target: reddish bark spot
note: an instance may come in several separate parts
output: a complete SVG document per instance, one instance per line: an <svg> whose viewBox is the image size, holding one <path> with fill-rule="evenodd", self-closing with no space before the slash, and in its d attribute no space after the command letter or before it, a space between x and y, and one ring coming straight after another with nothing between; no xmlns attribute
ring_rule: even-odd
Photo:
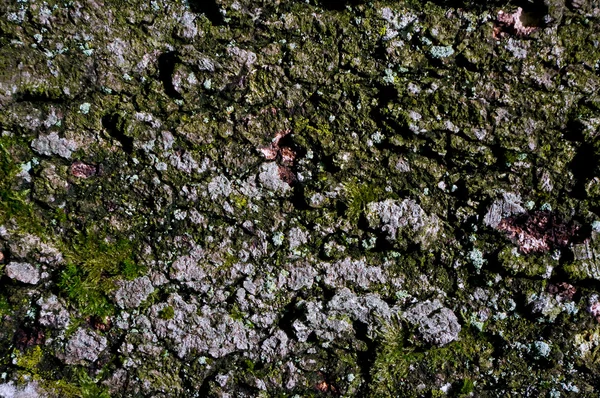
<svg viewBox="0 0 600 398"><path fill-rule="evenodd" d="M599 323L600 321L600 302L595 302L597 303L593 303L589 308L589 312Z"/></svg>
<svg viewBox="0 0 600 398"><path fill-rule="evenodd" d="M327 393L331 393L335 395L338 395L338 389L331 383L327 381L327 377L323 374L320 371L319 374L323 379L318 382L315 386L315 389L320 392Z"/></svg>
<svg viewBox="0 0 600 398"><path fill-rule="evenodd" d="M497 15L497 19L493 31L493 37L498 38L509 34L519 36L526 36L538 30L539 26L531 26L526 22L529 18L523 12L522 8L519 7L515 12L511 14L500 10ZM524 24L527 23L527 26Z"/></svg>
<svg viewBox="0 0 600 398"><path fill-rule="evenodd" d="M296 176L292 169L297 155L295 151L290 146L281 145L281 140L292 132L288 129L277 132L274 138L269 146L259 148L259 150L267 160L276 161L279 167L279 174L281 179L290 185L292 185L296 180Z"/></svg>
<svg viewBox="0 0 600 398"><path fill-rule="evenodd" d="M104 332L109 331L112 325L109 317L105 317L94 316L86 318L87 321L93 329Z"/></svg>
<svg viewBox="0 0 600 398"><path fill-rule="evenodd" d="M14 337L14 341L16 348L22 351L29 347L42 344L45 339L45 335L42 329L35 327L29 328L21 328L17 330Z"/></svg>
<svg viewBox="0 0 600 398"><path fill-rule="evenodd" d="M76 161L71 165L70 170L71 174L76 177L83 178L87 178L92 176L96 174L97 170L96 166L87 164L80 161Z"/></svg>
<svg viewBox="0 0 600 398"><path fill-rule="evenodd" d="M294 172L288 167L279 165L279 175L282 180L288 184L291 185L296 181L296 176Z"/></svg>
<svg viewBox="0 0 600 398"><path fill-rule="evenodd" d="M318 391L323 392L328 392L329 390L329 385L324 381L319 381L321 382L317 383L315 387Z"/></svg>
<svg viewBox="0 0 600 398"><path fill-rule="evenodd" d="M280 142L283 138L291 133L291 130L282 130L277 132L274 138L269 146L259 148L259 151L264 155L267 160L276 160L276 159L286 166L292 166L295 160L296 154L290 147L280 145Z"/></svg>
<svg viewBox="0 0 600 398"><path fill-rule="evenodd" d="M583 241L583 232L578 225L572 222L567 223L548 211L538 211L527 214L522 214L508 217L502 220L496 229L505 231L510 238L516 241L522 253L541 252L547 252L551 250L566 247L573 243L579 243Z"/></svg>
<svg viewBox="0 0 600 398"><path fill-rule="evenodd" d="M554 284L549 284L547 288L548 292L552 294L556 295L559 301L566 300L572 300L577 291L577 289L572 285L565 282Z"/></svg>

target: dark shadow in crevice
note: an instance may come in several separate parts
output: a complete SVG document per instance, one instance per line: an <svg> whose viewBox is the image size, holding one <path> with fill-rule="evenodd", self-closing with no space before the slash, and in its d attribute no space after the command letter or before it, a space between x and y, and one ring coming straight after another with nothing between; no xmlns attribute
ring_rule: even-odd
<svg viewBox="0 0 600 398"><path fill-rule="evenodd" d="M598 166L598 158L595 152L595 146L584 143L578 148L577 152L569 166L570 170L571 170L576 181L575 185L572 191L572 196L577 199L584 199L587 197L586 184L589 180L595 177Z"/></svg>
<svg viewBox="0 0 600 398"><path fill-rule="evenodd" d="M368 3L366 0L321 0L316 3L326 10L335 11L341 11L345 10L347 6L356 6Z"/></svg>
<svg viewBox="0 0 600 398"><path fill-rule="evenodd" d="M293 185L293 194L290 199L294 209L302 211L307 210L313 210L307 203L305 197L305 189L303 185L297 183Z"/></svg>
<svg viewBox="0 0 600 398"><path fill-rule="evenodd" d="M172 98L177 99L182 99L182 97L176 90L173 84L172 77L176 65L179 61L179 59L176 52L167 52L160 55L158 59L159 76L159 80L163 83L164 90L167 95Z"/></svg>
<svg viewBox="0 0 600 398"><path fill-rule="evenodd" d="M45 334L42 328L34 324L28 324L31 322L26 322L21 325L16 331L13 337L13 344L18 350L23 351L30 347L38 345L43 345L45 341Z"/></svg>
<svg viewBox="0 0 600 398"><path fill-rule="evenodd" d="M337 165L336 164L335 159L335 155L324 155L319 159L324 171L334 174L340 172L341 168Z"/></svg>
<svg viewBox="0 0 600 398"><path fill-rule="evenodd" d="M103 126L111 137L117 140L121 145L124 151L128 154L133 154L133 138L125 135L124 130L124 122L121 116L117 113L113 113L104 116L101 121Z"/></svg>
<svg viewBox="0 0 600 398"><path fill-rule="evenodd" d="M14 102L27 102L35 104L43 103L52 104L64 104L67 100L66 95L64 98L62 93L56 93L48 91L41 91L37 92L29 91L20 91L13 95Z"/></svg>
<svg viewBox="0 0 600 398"><path fill-rule="evenodd" d="M282 311L283 315L278 322L278 326L281 330L285 332L288 337L293 338L295 335L295 331L292 325L294 321L298 319L303 318L305 312L303 308L299 308L295 299L284 307Z"/></svg>
<svg viewBox="0 0 600 398"><path fill-rule="evenodd" d="M563 134L565 139L574 142L585 142L584 130L585 132L585 126L581 120L577 119L572 119L567 122L566 128Z"/></svg>
<svg viewBox="0 0 600 398"><path fill-rule="evenodd" d="M468 71L471 72L477 72L481 69L477 66L478 65L471 62L462 54L458 54L455 58L455 63L459 68L463 68Z"/></svg>
<svg viewBox="0 0 600 398"><path fill-rule="evenodd" d="M577 291L573 296L572 301L577 303L584 295L581 290L582 289L592 291L600 291L600 281L590 278L573 280L572 275L565 270L565 266L572 264L575 260L572 250L565 249L561 250L560 265L553 269L552 275L548 280L548 282L555 285L566 282L576 286Z"/></svg>
<svg viewBox="0 0 600 398"><path fill-rule="evenodd" d="M379 87L379 102L380 106L384 106L391 102L397 101L398 99L398 92L397 88L391 85L387 85L385 86Z"/></svg>
<svg viewBox="0 0 600 398"><path fill-rule="evenodd" d="M526 0L515 0L508 3L503 0L489 0L484 2L475 0L431 0L429 1L441 7L459 9L466 11L482 12L487 10L491 10L503 7L506 8L517 7L521 7L526 14L531 14L532 17L542 16L546 14L548 9L543 0L536 0L532 1ZM424 6L427 2L422 2L420 6Z"/></svg>
<svg viewBox="0 0 600 398"><path fill-rule="evenodd" d="M222 25L224 21L223 15L216 1L214 0L188 0L191 11L197 14L204 14L210 21L214 26Z"/></svg>
<svg viewBox="0 0 600 398"><path fill-rule="evenodd" d="M357 339L363 341L367 346L367 350L363 351L357 351L356 355L357 357L357 363L361 371L364 382L362 384L357 396L369 396L370 388L372 384L372 369L377 357L377 343L372 340L368 337L368 325L362 322L354 321L353 324Z"/></svg>
<svg viewBox="0 0 600 398"><path fill-rule="evenodd" d="M515 1L515 6L522 8L522 13L521 20L524 26L546 27L545 26L544 18L549 12L548 6L545 5L543 0L536 0L532 1L524 0Z"/></svg>
<svg viewBox="0 0 600 398"><path fill-rule="evenodd" d="M376 230L372 231L375 235L376 238L375 245L371 250L371 252L378 253L388 253L396 249L394 242L390 241L388 233L382 231ZM406 250L406 253L410 253L419 250L419 244L409 244ZM365 217L360 217L362 218L359 222L367 223L368 228L368 222Z"/></svg>

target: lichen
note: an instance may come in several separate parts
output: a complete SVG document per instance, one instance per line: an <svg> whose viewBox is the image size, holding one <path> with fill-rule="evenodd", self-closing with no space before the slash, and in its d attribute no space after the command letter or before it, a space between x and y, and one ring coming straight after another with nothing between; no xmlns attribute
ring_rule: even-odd
<svg viewBox="0 0 600 398"><path fill-rule="evenodd" d="M599 90L598 10L592 1L549 1L535 9L506 3L387 1L187 1L49 2L32 0L7 3L0 21L0 273L0 368L2 393L59 396L339 396L597 395L599 303L593 285L600 277L597 251L600 201Z"/></svg>

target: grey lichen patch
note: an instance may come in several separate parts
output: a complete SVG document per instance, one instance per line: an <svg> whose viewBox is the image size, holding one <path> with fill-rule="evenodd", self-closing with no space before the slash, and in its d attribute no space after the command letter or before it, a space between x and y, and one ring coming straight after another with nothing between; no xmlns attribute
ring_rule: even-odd
<svg viewBox="0 0 600 398"><path fill-rule="evenodd" d="M152 306L151 313L154 330L158 338L165 339L180 358L185 358L191 355L205 354L215 358L219 358L238 350L246 350L253 343L255 332L245 327L243 323L218 310L214 311L207 306L199 307L194 302L187 303L181 296L174 294L168 299L168 305L172 307L174 311L173 317L169 319L164 319L159 316L159 312L164 308L166 304L159 304Z"/></svg>
<svg viewBox="0 0 600 398"><path fill-rule="evenodd" d="M211 199L214 200L220 197L227 197L231 194L232 190L231 184L229 180L224 176L218 176L214 177L208 185L208 191Z"/></svg>
<svg viewBox="0 0 600 398"><path fill-rule="evenodd" d="M202 289L205 285L199 283L204 280L207 275L207 273L203 266L205 258L205 252L199 247L195 247L189 254L179 257L173 262L169 276L174 279L185 283L187 286ZM206 290L207 286L202 290Z"/></svg>
<svg viewBox="0 0 600 398"><path fill-rule="evenodd" d="M416 326L420 337L427 343L443 346L458 339L461 326L456 316L452 310L446 307L438 300L428 301L417 304L402 314L404 319Z"/></svg>
<svg viewBox="0 0 600 398"><path fill-rule="evenodd" d="M72 154L77 148L77 144L72 140L59 137L58 133L52 132L47 135L42 135L38 138L32 141L31 145L34 150L39 153L47 156L56 155L66 158L70 158Z"/></svg>
<svg viewBox="0 0 600 398"><path fill-rule="evenodd" d="M439 218L434 214L428 216L425 212L414 200L406 199L401 202L389 199L382 202L377 202L369 203L367 207L367 217L370 223L373 227L380 226L383 231L387 233L388 238L391 240L402 239L406 234L415 241L421 243L426 246L433 243L440 232L441 227Z"/></svg>
<svg viewBox="0 0 600 398"><path fill-rule="evenodd" d="M279 166L274 162L269 162L261 165L259 174L258 175L258 180L263 186L269 190L280 193L288 193L291 189L290 185L285 181L282 178L281 166Z"/></svg>
<svg viewBox="0 0 600 398"><path fill-rule="evenodd" d="M50 295L47 297L41 298L36 302L40 306L39 323L43 326L58 329L64 329L69 325L70 319L70 314L61 300L56 295Z"/></svg>
<svg viewBox="0 0 600 398"><path fill-rule="evenodd" d="M600 239L597 231L593 231L591 237L583 242L584 243L574 245L572 249L574 260L571 264L568 264L565 268L571 276L577 279L593 279L600 280L600 264L597 259L600 257L600 249L599 245Z"/></svg>
<svg viewBox="0 0 600 398"><path fill-rule="evenodd" d="M526 211L522 206L522 202L520 196L516 194L508 192L502 193L502 198L493 202L484 217L483 223L493 228L497 227L503 219L516 214L520 214Z"/></svg>
<svg viewBox="0 0 600 398"><path fill-rule="evenodd" d="M370 396L597 395L600 305L593 286L599 275L597 238L600 202L599 151L598 5L588 1L547 1L533 12L503 3L386 1L184 1L54 2L31 0L6 3L0 18L0 201L0 342L1 388L11 394L34 379L56 396L120 397L221 396Z"/></svg>
<svg viewBox="0 0 600 398"><path fill-rule="evenodd" d="M289 338L285 332L281 330L276 330L270 338L266 339L262 344L261 349L261 358L264 360L271 360L277 358L285 357L289 350Z"/></svg>
<svg viewBox="0 0 600 398"><path fill-rule="evenodd" d="M108 342L106 338L93 331L86 328L79 328L69 339L64 346L64 350L59 356L64 363L70 365L78 364L79 365L83 365L95 362L103 351L107 348Z"/></svg>
<svg viewBox="0 0 600 398"><path fill-rule="evenodd" d="M154 292L154 287L151 282L149 277L145 276L140 278L137 278L131 281L119 281L116 283L118 287L114 294L114 299L116 303L120 308L129 309L138 307L148 296Z"/></svg>
<svg viewBox="0 0 600 398"><path fill-rule="evenodd" d="M339 336L348 335L352 330L352 325L351 320L343 317L329 317L326 311L324 311L324 304L320 301L316 302L311 301L304 303L306 321L302 322L298 320L294 321L292 326L295 332L296 338L301 342L305 342L313 332L319 339L330 342Z"/></svg>
<svg viewBox="0 0 600 398"><path fill-rule="evenodd" d="M13 258L20 259L26 259L30 258L37 262L54 266L62 264L64 260L63 254L61 253L59 249L50 242L45 242L38 236L28 233L23 234L17 233L7 233L7 236L4 237L9 240L9 246Z"/></svg>
<svg viewBox="0 0 600 398"><path fill-rule="evenodd" d="M540 295L534 294L528 298L528 302L531 306L531 310L532 314L544 321L553 322L561 313L565 312L568 314L574 314L578 312L578 308L575 303L569 300L564 300L559 296L557 297L543 291Z"/></svg>
<svg viewBox="0 0 600 398"><path fill-rule="evenodd" d="M5 272L8 277L23 283L36 285L40 279L40 272L34 265L27 263L11 262L5 266Z"/></svg>
<svg viewBox="0 0 600 398"><path fill-rule="evenodd" d="M287 284L291 290L296 291L305 288L310 289L316 281L316 279L318 272L314 267L309 264L300 264L295 263L290 267L289 274Z"/></svg>
<svg viewBox="0 0 600 398"><path fill-rule="evenodd" d="M347 288L341 288L332 298L327 304L330 315L337 316L349 316L353 321L358 321L367 326L369 334L373 337L380 330L389 322L398 315L398 308L392 308L376 294L357 295Z"/></svg>
<svg viewBox="0 0 600 398"><path fill-rule="evenodd" d="M0 384L0 396L8 398L29 398L48 397L47 393L40 388L37 382L33 381L25 384L26 385L16 385L12 382Z"/></svg>
<svg viewBox="0 0 600 398"><path fill-rule="evenodd" d="M299 247L307 243L309 238L309 235L307 231L303 231L301 228L295 227L288 232L288 236L289 248L293 251Z"/></svg>
<svg viewBox="0 0 600 398"><path fill-rule="evenodd" d="M323 280L327 285L334 286L343 286L347 283L366 289L373 283L382 283L386 280L381 267L369 265L364 259L359 259L355 260L350 258L346 258L335 263L323 263L319 265L325 274Z"/></svg>

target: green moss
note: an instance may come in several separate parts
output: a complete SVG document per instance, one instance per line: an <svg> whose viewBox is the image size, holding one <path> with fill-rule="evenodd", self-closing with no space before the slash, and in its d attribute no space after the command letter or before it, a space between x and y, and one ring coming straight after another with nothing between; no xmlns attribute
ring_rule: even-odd
<svg viewBox="0 0 600 398"><path fill-rule="evenodd" d="M26 144L20 140L12 137L0 137L0 225L6 223L9 219L14 219L22 228L31 232L39 232L43 230L37 214L28 200L30 191L26 189L18 189L16 186L16 175L21 172L21 168L15 156L26 158L30 155L29 151L24 152L22 148L27 148Z"/></svg>
<svg viewBox="0 0 600 398"><path fill-rule="evenodd" d="M115 289L114 281L122 277L133 279L141 275L146 269L133 259L133 245L131 241L125 238L111 239L106 233L100 232L95 233L90 230L76 235L63 249L67 263L60 275L58 285L66 297L85 315L107 316L113 313L114 309L106 294Z"/></svg>
<svg viewBox="0 0 600 398"><path fill-rule="evenodd" d="M99 385L99 380L92 379L86 371L80 368L77 373L78 379L78 383L80 387L81 391L81 398L110 398L110 395L106 387Z"/></svg>
<svg viewBox="0 0 600 398"><path fill-rule="evenodd" d="M251 360L246 358L246 359L243 360L243 363L246 370L252 374L254 371L255 367L255 363Z"/></svg>
<svg viewBox="0 0 600 398"><path fill-rule="evenodd" d="M23 352L21 352L15 349L13 352L15 359L16 365L22 368L26 371L33 375L37 374L37 368L43 357L43 352L41 346L35 346Z"/></svg>
<svg viewBox="0 0 600 398"><path fill-rule="evenodd" d="M356 223L367 208L368 203L377 201L383 192L382 186L367 183L362 184L355 180L344 184L345 192L345 197L344 201L346 205L346 216L352 223Z"/></svg>
<svg viewBox="0 0 600 398"><path fill-rule="evenodd" d="M581 354L577 362L595 373L600 372L600 328L596 327L591 330L586 330L581 333L575 335L573 343L575 347L580 347Z"/></svg>
<svg viewBox="0 0 600 398"><path fill-rule="evenodd" d="M418 348L409 343L409 328L398 323L391 323L383 335L379 345L378 353L372 369L372 375L375 382L372 391L372 396L390 397L395 396L421 396L422 391L417 390L417 386L422 383L429 384L435 377L442 376L448 383L460 383L477 375L479 371L489 369L491 364L492 345L479 335L463 329L460 335L460 339L443 347L433 347L426 349ZM429 387L431 393L439 389Z"/></svg>
<svg viewBox="0 0 600 398"><path fill-rule="evenodd" d="M175 314L174 308L171 306L167 306L159 311L159 314L158 314L160 318L166 320L173 319L173 318Z"/></svg>
<svg viewBox="0 0 600 398"><path fill-rule="evenodd" d="M574 23L559 27L558 34L561 40L561 44L565 46L565 54L568 54L569 59L565 62L580 64L584 63L590 66L594 66L597 61L600 57L600 52L595 42L595 36L585 24L577 23Z"/></svg>
<svg viewBox="0 0 600 398"><path fill-rule="evenodd" d="M515 247L506 247L498 253L498 262L508 271L514 275L522 274L530 277L541 276L546 274L548 270L558 266L558 261L553 259L548 255L531 255L527 256L519 253Z"/></svg>
<svg viewBox="0 0 600 398"><path fill-rule="evenodd" d="M146 267L137 262L130 258L125 258L120 265L120 273L124 278L128 280L132 280L145 274L147 270Z"/></svg>
<svg viewBox="0 0 600 398"><path fill-rule="evenodd" d="M461 340L444 347L427 347L412 340L406 330L380 338L371 396L441 396L439 378L452 384L452 395L489 393L494 387L482 383L495 379L505 386L551 387L527 369L535 360L522 359L524 352L504 347L494 354L495 369L489 370L491 341L498 347L521 341L528 345L541 326L529 317L524 296L546 287L535 283L553 263L550 254L519 256L498 244L498 232L479 230L475 246L487 253L488 264L478 276L464 263L471 222L479 226L492 197L507 188L526 199L583 213L575 204L584 197L593 213L600 202L600 185L594 180L598 148L585 157L590 168L579 173L571 167L574 153L591 145L598 126L586 128L585 138L560 136L573 130L570 120L597 118L596 93L599 52L594 33L598 21L565 15L562 25L523 37L497 35L496 12L487 4L464 3L460 11L447 2L347 2L340 7L330 1L264 3L259 21L248 10L249 1L219 1L219 8L228 11L220 24L213 24L206 15L196 14L197 39L180 38L173 16L190 4L154 2L149 37L139 27L148 22L146 4L125 0L107 5L108 11L136 7L134 12L116 12L107 37L117 45L122 37L130 49L117 69L105 59L106 43L79 31L89 44L62 40L66 54L56 56L55 39L73 36L66 17L74 3L51 0L48 5L56 22L35 50L28 46L43 14L32 2L22 2L28 18L20 24L0 20L4 81L15 82L17 92L0 116L1 128L23 138L0 138L0 225L56 240L67 261L63 269L49 268L61 292L83 316L108 314L114 311L106 295L118 278L134 279L147 272L137 255L140 236L146 239L158 261L170 262L178 249L172 238L194 236L209 256L211 280L222 282L229 276L228 269L261 243L262 236L237 237L242 220L251 220L262 234L298 223L317 232L301 254L312 265L318 261L316 250L336 241L342 250L327 250L327 257L366 257L368 264L381 265L376 256L387 257L391 245L360 221L368 203L388 198L412 198L429 214L439 215L444 231L427 252L409 244L416 239L408 227L391 246L400 252L384 269L412 296L440 294L467 313ZM293 187L296 194L304 190L307 204L316 192L328 198L308 211L295 200L267 198L252 204L260 209L252 215L248 197L233 193L229 199L235 211L229 215L203 199L192 204L179 190L184 184L198 187L218 169L240 186L263 159L254 151L283 129L293 130L284 142L298 152L294 168L306 178ZM103 173L81 180L68 175L69 160L42 156L70 186L51 204L28 193L17 179L21 164L31 160L30 140L40 132L25 125L47 124L51 108L62 118L50 128L73 134L78 142L87 142L72 157L102 166ZM185 395L224 368L232 369L234 383L245 386L245 373L260 372L261 363L240 363L232 356L211 362L211 370L183 382L191 373L165 351L168 361L143 363L143 371L128 374L132 391L143 383L157 395ZM318 396L314 388L328 368L327 380L344 396L344 375L364 373L369 364L356 371L356 341L336 340L315 361L315 371L302 369L298 380L310 380L301 395ZM185 174L170 166L166 172L156 172L150 152L164 160L158 135L163 130L176 132L173 152L189 151L197 161L212 160L208 173ZM156 63L145 39L151 44L169 44L177 70L194 71L199 78L198 90L183 94L183 103L165 94L170 68ZM0 294L0 316L6 328L6 347L36 298L26 295L24 285L7 281L7 290ZM515 308L497 300L503 318L490 314L481 335L467 323L480 322L480 308L469 300L476 288L487 284L503 299L514 298ZM54 382L59 396L104 396L96 381L84 375ZM290 260L285 250L271 251L267 256L247 258L260 274L277 275ZM174 210L194 208L206 215L207 228L171 217ZM392 40L382 39L396 28L382 18L382 7L390 7L398 22L418 16ZM300 292L304 299L328 301L329 293L321 280ZM35 350L27 350L15 365L22 374L39 370ZM138 311L142 314L174 288L169 283L152 293ZM237 47L257 53L256 63L242 66L229 51ZM527 60L510 59L505 50L512 42L528 46ZM594 275L576 263L564 266L571 279L590 278ZM385 283L361 292L390 297L398 284ZM570 314L568 327L590 327L588 313ZM213 72L202 70L196 53L212 58L218 68ZM429 56L437 50L449 50L453 48L456 64ZM281 387L288 381L280 364L268 364ZM555 188L546 190L539 186L540 172L549 171ZM290 300L282 289L267 305L277 309ZM49 182L34 166L32 190ZM103 95L87 81L111 86L114 95ZM78 45L96 49L93 57L76 56ZM394 83L381 87L384 68L393 71ZM136 150L137 144L158 139L152 151ZM249 316L234 305L230 314L241 321ZM86 116L77 109L84 100L93 104ZM160 127L151 127L140 115L151 114ZM166 306L158 316L171 319L175 309ZM112 115L112 131L107 135L103 117ZM150 54L149 63L130 69L145 54ZM384 137L371 145L366 143L376 130ZM587 369L597 374L597 351ZM399 158L408 164L406 171L394 170ZM92 28L96 14L84 4ZM231 294L242 281L226 281ZM133 80L125 83L120 76L129 70ZM48 64L56 78L36 66ZM201 81L211 78L212 88L202 88ZM558 335L565 331L557 322L552 327ZM84 319L73 319L71 329L81 325ZM483 139L471 129L488 131ZM566 349L564 363L574 363ZM421 119L411 118L410 110L420 113ZM119 140L132 151L120 151ZM224 110L235 101L235 112ZM10 358L11 346L1 353ZM343 344L349 355L335 348Z"/></svg>
<svg viewBox="0 0 600 398"><path fill-rule="evenodd" d="M475 386L472 380L468 378L467 378L462 381L462 385L460 385L459 396L472 394L470 393L474 392Z"/></svg>
<svg viewBox="0 0 600 398"><path fill-rule="evenodd" d="M120 238L115 241L108 236L103 236L102 232L87 231L77 235L72 241L69 252L67 254L68 258L72 260L77 259L82 265L84 269L94 275L98 275L103 273L118 274L118 267L125 262L132 262L133 253L132 242L125 238Z"/></svg>
<svg viewBox="0 0 600 398"><path fill-rule="evenodd" d="M92 378L84 367L76 366L64 368L59 372L49 375L43 379L39 380L41 388L47 392L49 397L64 398L111 398L107 387L101 384L103 376L106 376L106 369L101 370L98 377Z"/></svg>
<svg viewBox="0 0 600 398"><path fill-rule="evenodd" d="M296 142L298 143L307 149L313 150L317 148L321 148L325 156L329 156L333 154L335 147L335 138L334 134L324 122L317 122L317 125L305 118L299 118L294 121L294 131L296 135Z"/></svg>
<svg viewBox="0 0 600 398"><path fill-rule="evenodd" d="M52 395L50 395L51 397L70 398L82 398L81 388L80 387L65 380L46 380L41 382L42 388Z"/></svg>
<svg viewBox="0 0 600 398"><path fill-rule="evenodd" d="M149 363L147 367L141 367L136 369L137 377L144 383L149 385L155 390L169 392L165 395L180 396L186 396L183 393L182 381L179 375L180 367L171 357L161 357L162 363L158 362Z"/></svg>
<svg viewBox="0 0 600 398"><path fill-rule="evenodd" d="M247 315L241 310L237 304L234 304L229 311L229 313L232 319L243 322L244 320Z"/></svg>
<svg viewBox="0 0 600 398"><path fill-rule="evenodd" d="M34 84L26 84L20 86L19 94L24 97L30 97L37 98L50 101L55 101L63 99L66 97L57 84L51 85L48 83L44 84L36 83Z"/></svg>
<svg viewBox="0 0 600 398"><path fill-rule="evenodd" d="M114 312L114 308L106 296L106 292L113 289L112 283L107 281L101 280L101 274L90 274L83 269L72 263L68 263L65 268L61 273L58 285L62 292L79 311L85 316L92 315L105 316L110 315Z"/></svg>
<svg viewBox="0 0 600 398"><path fill-rule="evenodd" d="M248 203L248 199L246 196L242 195L235 194L231 194L229 198L236 209L241 210L246 208Z"/></svg>
<svg viewBox="0 0 600 398"><path fill-rule="evenodd" d="M11 308L10 304L7 299L4 295L0 295L0 316L5 315L9 315L11 312ZM0 268L0 272L2 271Z"/></svg>

